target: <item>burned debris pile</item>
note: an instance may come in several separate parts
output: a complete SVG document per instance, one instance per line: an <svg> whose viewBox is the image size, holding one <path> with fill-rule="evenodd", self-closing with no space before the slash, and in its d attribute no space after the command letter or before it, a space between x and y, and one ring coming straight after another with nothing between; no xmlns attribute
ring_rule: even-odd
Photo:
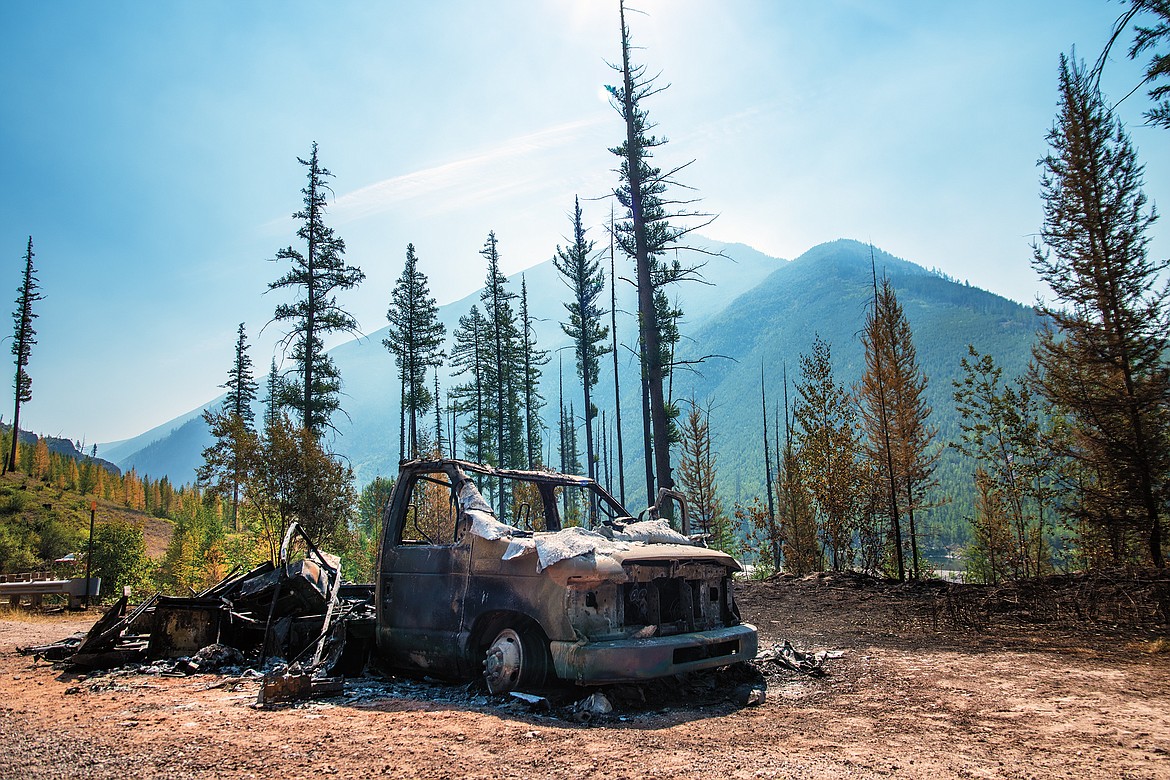
<svg viewBox="0 0 1170 780"><path fill-rule="evenodd" d="M156 595L129 612L126 596L120 599L86 632L49 645L21 648L21 652L85 671L180 659L178 669L185 672L210 671L230 663L268 669L260 702L337 692L344 677L362 675L374 640L375 615L372 586L342 583L339 558L321 552L294 522L286 534L277 566L267 562L245 573L234 572L216 585L190 597ZM290 548L298 535L308 550L303 560L289 561Z"/></svg>
<svg viewBox="0 0 1170 780"><path fill-rule="evenodd" d="M766 674L776 671L788 671L800 673L815 677L822 677L827 674L824 665L827 660L840 658L844 654L840 651L803 652L795 648L789 641L785 640L782 644L776 644L758 653L752 664Z"/></svg>

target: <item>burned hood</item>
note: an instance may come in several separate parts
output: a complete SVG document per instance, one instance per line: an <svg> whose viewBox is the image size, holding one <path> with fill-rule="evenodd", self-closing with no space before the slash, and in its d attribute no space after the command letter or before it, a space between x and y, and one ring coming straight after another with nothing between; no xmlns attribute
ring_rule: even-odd
<svg viewBox="0 0 1170 780"><path fill-rule="evenodd" d="M730 574L741 568L732 556L717 550L688 545L636 542L610 543L601 543L590 549L584 549L571 556L560 557L546 565L541 565L538 557L538 570L563 585L605 581L623 583L630 580L630 568L639 564L698 563L725 567ZM524 540L535 543L532 551L538 554L548 551L549 540Z"/></svg>
<svg viewBox="0 0 1170 780"><path fill-rule="evenodd" d="M501 559L508 560L530 556L535 559L535 569L563 582L571 580L605 580L621 582L627 580L624 564L640 562L692 561L720 565L732 572L742 569L733 557L720 551L698 546L661 519L647 520L601 527L597 531L572 526L555 532L528 532L500 522L469 479L458 488L461 511L471 535L485 540L504 543Z"/></svg>
<svg viewBox="0 0 1170 780"><path fill-rule="evenodd" d="M629 545L629 549L612 553L611 557L622 566L628 563L680 560L690 560L726 566L732 572L741 571L741 566L732 556L719 550L686 545L670 544L637 543Z"/></svg>

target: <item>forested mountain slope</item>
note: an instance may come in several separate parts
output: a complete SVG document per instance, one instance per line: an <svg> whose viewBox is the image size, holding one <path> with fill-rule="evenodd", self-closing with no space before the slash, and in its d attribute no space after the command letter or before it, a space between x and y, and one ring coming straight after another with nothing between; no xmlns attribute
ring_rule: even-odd
<svg viewBox="0 0 1170 780"><path fill-rule="evenodd" d="M799 355L810 351L815 333L831 344L836 380L851 386L859 381L865 366L860 336L873 288L869 246L857 242L841 240L818 246L777 270L765 281L727 306L723 313L693 333L694 340L682 353L683 358L718 353L731 359L711 359L690 380L677 377L675 396L714 401L711 426L719 455L720 485L726 498L746 500L763 492L762 413L760 397L761 369L768 392L769 430L774 434L773 420L783 420L783 375L787 371L790 407L795 401L793 386L800 378ZM1008 377L1021 373L1027 365L1037 321L1032 309L988 292L943 277L875 249L874 258L878 276L889 276L912 327L919 362L929 379L927 397L935 412L931 421L939 427L939 441L956 439L960 431L952 397L952 382L961 375L960 359L966 355L968 344L993 355ZM971 469L952 452L946 452L939 469L940 495L952 503L931 512L936 525L950 527L971 509Z"/></svg>

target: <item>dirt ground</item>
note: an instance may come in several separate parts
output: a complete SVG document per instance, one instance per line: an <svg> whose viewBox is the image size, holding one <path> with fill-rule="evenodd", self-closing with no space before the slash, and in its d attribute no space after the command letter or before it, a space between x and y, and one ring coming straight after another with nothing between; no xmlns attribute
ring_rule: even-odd
<svg viewBox="0 0 1170 780"><path fill-rule="evenodd" d="M1017 619L985 621L979 628L955 627L953 614L931 588L892 587L843 576L741 584L738 593L743 617L759 627L763 647L786 639L801 650L838 650L844 655L826 662L823 678L768 668L766 702L750 707L721 698L727 677L707 676L675 686L662 684L642 689L647 704L634 704L629 689L612 692L619 707L591 724L534 712L522 702L488 697L474 686L402 681L353 681L343 696L268 709L256 709L257 680L213 675L183 677L137 674L77 676L14 653L14 647L52 641L88 627L96 616L0 620L0 778L259 778L322 775L446 778L584 777L825 778L1170 778L1170 654L1164 630L1120 629L1101 622L1031 624Z"/></svg>

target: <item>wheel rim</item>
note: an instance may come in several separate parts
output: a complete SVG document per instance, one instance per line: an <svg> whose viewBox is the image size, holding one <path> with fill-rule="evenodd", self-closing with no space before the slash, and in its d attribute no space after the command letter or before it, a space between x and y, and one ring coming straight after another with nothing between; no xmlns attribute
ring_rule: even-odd
<svg viewBox="0 0 1170 780"><path fill-rule="evenodd" d="M507 627L498 634L487 650L484 662L484 677L490 692L499 693L513 689L520 678L524 663L524 654L521 639L515 630Z"/></svg>

